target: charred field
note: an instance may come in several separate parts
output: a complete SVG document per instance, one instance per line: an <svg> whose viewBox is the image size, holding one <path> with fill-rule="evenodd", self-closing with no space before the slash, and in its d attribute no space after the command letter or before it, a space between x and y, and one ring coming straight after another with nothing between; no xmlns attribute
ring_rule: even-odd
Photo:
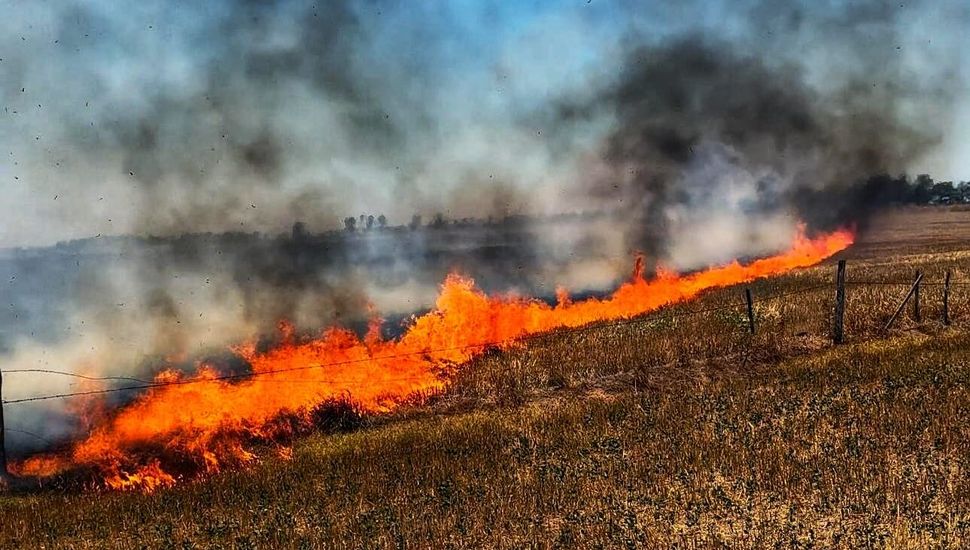
<svg viewBox="0 0 970 550"><path fill-rule="evenodd" d="M470 360L442 393L423 403L363 417L338 407L320 413L319 429L282 450L266 445L253 464L150 494L48 489L0 494L0 546L23 547L398 547L646 546L667 547L960 547L970 539L970 412L970 328L970 212L954 208L918 208L881 214L855 245L837 256L848 260L846 344L834 347L829 340L834 290L834 261L751 283L758 330L750 335L744 308L721 307L742 302L741 287L711 290L697 299L649 314L634 323L595 325L584 331L559 330L504 351L493 351ZM918 268L924 273L919 322L908 308L889 331L882 330ZM951 271L950 326L940 323L943 273Z"/></svg>

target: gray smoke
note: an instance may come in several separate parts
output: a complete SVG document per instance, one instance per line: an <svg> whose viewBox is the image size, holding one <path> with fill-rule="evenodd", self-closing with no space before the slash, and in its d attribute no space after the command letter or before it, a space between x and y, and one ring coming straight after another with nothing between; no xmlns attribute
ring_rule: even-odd
<svg viewBox="0 0 970 550"><path fill-rule="evenodd" d="M549 7L485 1L476 6L343 0L335 2L222 0L202 3L141 3L121 9L113 2L9 2L0 26L0 59L4 156L1 246L42 245L76 237L101 236L48 249L4 253L0 339L7 368L56 368L96 374L149 376L162 365L191 369L193 359L251 337L268 337L282 318L307 333L335 323L356 326L376 310L393 318L428 307L444 274L455 269L472 276L489 290L551 295L559 283L577 290L605 289L629 273L631 253L645 251L651 261L686 270L785 248L800 219L813 230L863 222L878 191L865 181L869 175L912 171L941 151L954 132L943 124L960 111L965 87L959 32L970 18L961 3L777 2L644 4L599 2ZM425 225L440 211L448 221L445 228L323 233L341 227L344 217L385 214L395 227L420 214ZM12 396L62 391L72 382L21 376L4 388ZM73 427L56 407L52 416L17 415L17 422L54 437Z"/></svg>
<svg viewBox="0 0 970 550"><path fill-rule="evenodd" d="M960 59L955 51L939 56L931 68L915 67L901 50L907 42L904 13L884 3L870 2L835 7L821 11L765 4L751 11L752 31L729 41L697 32L647 45L634 39L616 79L590 100L562 103L557 112L565 125L610 114L618 121L601 146L599 158L589 173L589 191L627 212L626 236L630 246L684 268L777 249L790 238L794 220L807 221L809 230L828 230L847 225L862 227L880 197L879 189L863 188L869 175L904 173L944 139L940 116L952 110L965 85L953 76ZM814 56L824 57L826 63L805 63Z"/></svg>

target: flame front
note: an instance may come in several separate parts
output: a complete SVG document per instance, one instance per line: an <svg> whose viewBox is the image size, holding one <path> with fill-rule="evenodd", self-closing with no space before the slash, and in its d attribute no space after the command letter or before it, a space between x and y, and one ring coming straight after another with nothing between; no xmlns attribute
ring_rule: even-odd
<svg viewBox="0 0 970 550"><path fill-rule="evenodd" d="M562 327L578 327L592 322L627 318L694 297L703 290L737 284L815 264L848 247L854 239L851 231L841 230L812 239L799 234L790 251L743 265L737 262L688 275L661 272L657 278L645 281L638 266L633 278L606 298L571 301L563 290L555 307L534 299L485 296L470 279L450 274L443 284L433 310L413 320L401 338L382 340L376 326L362 339L348 330L332 327L310 342L297 342L290 338L274 349L260 353L252 343L235 349L251 364L253 376L240 381L220 380L216 371L203 365L190 377L168 370L155 377L158 384L175 383L152 388L128 405L110 414L99 414L89 434L63 453L35 456L13 466L16 474L27 476L49 476L73 469L94 470L107 488L152 490L174 484L180 473L213 473L224 467L251 461L255 456L245 449L247 441L272 440L293 429L292 420L309 425L313 408L328 401L347 400L364 413L388 411L409 397L437 392L447 385L448 369L466 362L491 345L508 344L523 336ZM92 415L103 409L102 402L85 405Z"/></svg>

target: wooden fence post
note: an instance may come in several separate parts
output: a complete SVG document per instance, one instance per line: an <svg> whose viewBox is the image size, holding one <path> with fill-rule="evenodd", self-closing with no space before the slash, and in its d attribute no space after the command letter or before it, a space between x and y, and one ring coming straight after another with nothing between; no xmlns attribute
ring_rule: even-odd
<svg viewBox="0 0 970 550"><path fill-rule="evenodd" d="M835 344L842 344L844 341L844 324L845 302L845 278L846 260L839 260L837 268L836 287L836 299L832 338Z"/></svg>
<svg viewBox="0 0 970 550"><path fill-rule="evenodd" d="M888 330L902 311L909 300L917 290L920 282L923 276L921 272L917 272L917 276L915 281L883 329Z"/></svg>
<svg viewBox="0 0 970 550"><path fill-rule="evenodd" d="M2 487L3 483L8 477L7 460L5 446L5 431L3 409L3 402L2 398L3 394L2 390L3 384L3 379L2 370L0 370L0 487Z"/></svg>
<svg viewBox="0 0 970 550"><path fill-rule="evenodd" d="M752 293L750 288L745 288L745 297L746 301L747 311L749 326L749 332L754 335L755 332L755 321L753 308L753 304Z"/></svg>
<svg viewBox="0 0 970 550"><path fill-rule="evenodd" d="M920 299L920 282L922 278L922 272L918 269L915 274L914 283L915 291L913 295L914 302L913 313L915 322L921 322Z"/></svg>
<svg viewBox="0 0 970 550"><path fill-rule="evenodd" d="M943 311L942 316L944 325L949 325L950 323L948 303L949 301L949 295L951 276L951 270L946 270L943 289Z"/></svg>

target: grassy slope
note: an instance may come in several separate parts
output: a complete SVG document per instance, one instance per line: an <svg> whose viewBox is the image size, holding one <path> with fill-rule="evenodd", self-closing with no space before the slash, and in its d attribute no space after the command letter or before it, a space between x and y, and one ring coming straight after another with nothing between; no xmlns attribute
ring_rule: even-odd
<svg viewBox="0 0 970 550"><path fill-rule="evenodd" d="M849 288L849 345L832 349L824 339L831 298L829 290L759 304L760 334L747 336L739 313L727 312L556 335L510 352L489 355L466 367L448 394L423 407L410 408L350 434L313 436L298 443L290 460L267 456L258 466L153 495L44 493L0 497L0 546L23 546L130 547L171 545L296 546L477 546L618 545L708 547L720 542L732 547L884 545L915 548L970 545L970 328L970 289L953 289L956 326L944 330L931 320L938 314L937 289L926 289L923 326L906 319L889 338L877 332L902 288ZM956 269L955 280L970 280L970 253L899 242L890 260L882 240L877 248L857 247L849 278L906 279L918 265L936 278L944 267ZM755 285L756 296L812 285L831 277L831 265ZM698 308L737 301L737 291L728 289L688 306Z"/></svg>

